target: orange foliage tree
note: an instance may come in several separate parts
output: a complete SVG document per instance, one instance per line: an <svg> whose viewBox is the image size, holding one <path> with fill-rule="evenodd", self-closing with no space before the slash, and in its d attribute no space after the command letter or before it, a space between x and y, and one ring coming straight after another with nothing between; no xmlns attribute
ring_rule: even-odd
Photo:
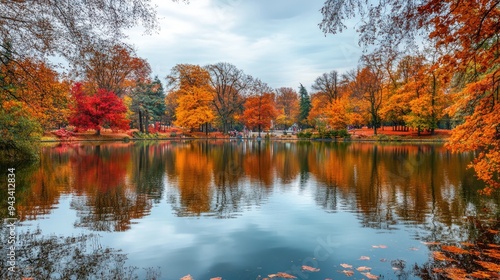
<svg viewBox="0 0 500 280"><path fill-rule="evenodd" d="M172 69L172 73L167 78L171 87L174 87L169 95L177 97L177 104L175 111L176 125L189 128L192 130L206 124L210 123L214 120L215 116L212 106L213 96L213 90L209 83L210 79L209 72L203 68L197 65L183 64L179 64Z"/></svg>
<svg viewBox="0 0 500 280"><path fill-rule="evenodd" d="M244 105L245 109L243 113L243 119L246 126L253 129L257 128L259 133L259 138L262 129L269 129L271 125L271 121L277 116L277 112L276 107L272 93L264 93L248 97Z"/></svg>
<svg viewBox="0 0 500 280"><path fill-rule="evenodd" d="M283 87L276 90L276 104L278 115L276 121L277 125L282 125L285 129L292 125L298 121L298 116L300 108L299 107L299 97L296 91L291 88Z"/></svg>
<svg viewBox="0 0 500 280"><path fill-rule="evenodd" d="M34 59L27 59L4 66L0 75L9 86L4 86L2 91L6 93L1 100L14 100L21 103L28 114L39 122L45 130L56 127L66 123L69 113L69 97L68 92L69 86L68 82L60 81L61 76L46 63L42 61Z"/></svg>
<svg viewBox="0 0 500 280"><path fill-rule="evenodd" d="M149 63L145 60L136 56L133 51L129 46L116 44L110 45L104 43L101 45L93 46L84 50L83 52L85 60L81 64L83 75L85 79L86 88L96 91L98 89L105 89L113 92L120 97L130 92L138 83L145 82L149 77L151 70Z"/></svg>
<svg viewBox="0 0 500 280"><path fill-rule="evenodd" d="M500 110L500 78L500 42L499 38L500 2L493 0L459 1L449 0L411 0L402 2L397 0L377 1L369 6L362 0L343 2L327 0L321 11L324 17L319 27L326 33L337 33L346 28L344 21L359 14L363 17L363 23L359 28L361 34L360 41L364 46L377 45L378 50L401 50L400 46L407 42L414 42L414 38L422 34L427 36L427 44L437 51L438 55L431 69L440 69L444 75L453 77L443 79L443 88L454 93L454 103L449 110L450 114L463 119L463 123L454 129L448 146L455 151L464 151L479 150L478 156L473 163L476 174L489 185L484 192L489 193L495 188L500 188L500 119L497 114ZM436 76L432 75L433 87L437 85Z"/></svg>

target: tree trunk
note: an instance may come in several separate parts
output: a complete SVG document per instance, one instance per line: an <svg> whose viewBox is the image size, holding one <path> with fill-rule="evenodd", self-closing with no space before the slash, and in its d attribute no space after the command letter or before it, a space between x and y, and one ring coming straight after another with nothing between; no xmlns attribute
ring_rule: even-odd
<svg viewBox="0 0 500 280"><path fill-rule="evenodd" d="M139 110L139 131L142 133L144 133L143 127L142 116L142 112L143 111Z"/></svg>
<svg viewBox="0 0 500 280"><path fill-rule="evenodd" d="M146 112L144 115L145 132L147 134L149 134L149 125L148 121L149 117L149 114Z"/></svg>

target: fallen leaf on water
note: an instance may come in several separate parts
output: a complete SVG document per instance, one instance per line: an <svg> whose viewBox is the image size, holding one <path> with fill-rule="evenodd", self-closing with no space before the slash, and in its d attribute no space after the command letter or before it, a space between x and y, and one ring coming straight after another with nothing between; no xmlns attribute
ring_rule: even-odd
<svg viewBox="0 0 500 280"><path fill-rule="evenodd" d="M359 260L370 260L370 257L366 256L361 256Z"/></svg>
<svg viewBox="0 0 500 280"><path fill-rule="evenodd" d="M444 251L445 251L456 254L468 254L469 252L461 248L454 246L444 246L444 245L440 248Z"/></svg>
<svg viewBox="0 0 500 280"><path fill-rule="evenodd" d="M434 259L438 261L447 261L452 262L456 260L450 258L446 256L441 252L437 251L434 251L433 254Z"/></svg>
<svg viewBox="0 0 500 280"><path fill-rule="evenodd" d="M354 272L350 270L343 270L342 273L349 277L353 276L354 274Z"/></svg>
<svg viewBox="0 0 500 280"><path fill-rule="evenodd" d="M343 263L339 265L342 266L344 268L352 268L352 265L347 264Z"/></svg>
<svg viewBox="0 0 500 280"><path fill-rule="evenodd" d="M425 245L429 245L427 246L434 245L440 245L440 242L421 242Z"/></svg>
<svg viewBox="0 0 500 280"><path fill-rule="evenodd" d="M294 276L287 273L281 272L279 272L275 274L271 274L267 276L270 278L280 278L290 279L294 279L298 278Z"/></svg>
<svg viewBox="0 0 500 280"><path fill-rule="evenodd" d="M210 280L222 280L222 277L213 277L215 278L210 278Z"/></svg>
<svg viewBox="0 0 500 280"><path fill-rule="evenodd" d="M315 268L310 266L303 265L302 268L302 270L304 270L312 272L317 272L321 270L319 268Z"/></svg>
<svg viewBox="0 0 500 280"><path fill-rule="evenodd" d="M372 248L379 248L384 249L388 247L385 245L372 245Z"/></svg>
<svg viewBox="0 0 500 280"><path fill-rule="evenodd" d="M483 267L490 271L495 272L499 272L500 270L500 264L493 263L484 261L474 261L479 264Z"/></svg>
<svg viewBox="0 0 500 280"><path fill-rule="evenodd" d="M365 273L361 273L364 275L369 279L378 279L379 277L370 273L371 272L367 272Z"/></svg>
<svg viewBox="0 0 500 280"><path fill-rule="evenodd" d="M189 274L185 276L184 275L181 279L180 277L180 280L193 280L192 276Z"/></svg>
<svg viewBox="0 0 500 280"><path fill-rule="evenodd" d="M372 269L370 267L362 266L360 267L358 267L357 270L361 272L364 271L368 271Z"/></svg>
<svg viewBox="0 0 500 280"><path fill-rule="evenodd" d="M381 261L379 262L387 262L387 259L383 258L379 260Z"/></svg>
<svg viewBox="0 0 500 280"><path fill-rule="evenodd" d="M418 251L419 249L415 247L410 247L412 248L408 248L413 251Z"/></svg>
<svg viewBox="0 0 500 280"><path fill-rule="evenodd" d="M486 249L485 251L484 249L484 253L487 257L488 256L492 258L500 259L500 250L496 249Z"/></svg>

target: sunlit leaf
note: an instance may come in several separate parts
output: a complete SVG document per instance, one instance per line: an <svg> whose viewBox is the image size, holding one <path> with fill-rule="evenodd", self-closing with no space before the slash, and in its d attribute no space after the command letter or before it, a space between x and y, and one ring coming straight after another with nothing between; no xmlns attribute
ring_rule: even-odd
<svg viewBox="0 0 500 280"><path fill-rule="evenodd" d="M294 276L287 273L281 272L279 272L275 274L271 274L267 276L270 278L280 278L290 279L294 279L298 278Z"/></svg>
<svg viewBox="0 0 500 280"><path fill-rule="evenodd" d="M358 267L357 270L361 272L365 271L369 271L372 269L370 267L362 266L360 267Z"/></svg>
<svg viewBox="0 0 500 280"><path fill-rule="evenodd" d="M361 256L359 260L370 260L370 257L366 256Z"/></svg>
<svg viewBox="0 0 500 280"><path fill-rule="evenodd" d="M354 271L350 270L342 270L342 273L349 277L353 276L354 275Z"/></svg>
<svg viewBox="0 0 500 280"><path fill-rule="evenodd" d="M497 234L500 233L500 231L498 230L488 229L488 232L493 234Z"/></svg>
<svg viewBox="0 0 500 280"><path fill-rule="evenodd" d="M321 270L319 268L315 268L310 266L303 265L302 268L302 270L313 272L317 272Z"/></svg>
<svg viewBox="0 0 500 280"><path fill-rule="evenodd" d="M374 275L369 272L365 272L367 273L361 273L364 275L369 279L375 279L375 280L379 278L378 276Z"/></svg>
<svg viewBox="0 0 500 280"><path fill-rule="evenodd" d="M475 245L475 244L468 242L462 242L461 245L467 247L474 247Z"/></svg>
<svg viewBox="0 0 500 280"><path fill-rule="evenodd" d="M342 266L344 268L352 268L352 265L347 264L343 263L339 265Z"/></svg>

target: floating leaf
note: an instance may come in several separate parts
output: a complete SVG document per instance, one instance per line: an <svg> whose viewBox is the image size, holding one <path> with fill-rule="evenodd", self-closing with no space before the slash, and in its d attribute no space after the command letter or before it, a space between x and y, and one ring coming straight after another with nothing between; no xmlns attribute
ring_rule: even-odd
<svg viewBox="0 0 500 280"><path fill-rule="evenodd" d="M180 277L180 280L193 280L192 276L189 274L185 276L184 275L181 279Z"/></svg>
<svg viewBox="0 0 500 280"><path fill-rule="evenodd" d="M479 264L483 267L490 271L495 272L500 272L500 264L493 263L484 261L474 261Z"/></svg>
<svg viewBox="0 0 500 280"><path fill-rule="evenodd" d="M302 268L302 270L313 272L317 272L321 270L319 268L315 268L310 266L303 265Z"/></svg>
<svg viewBox="0 0 500 280"><path fill-rule="evenodd" d="M453 267L448 267L443 269L444 275L451 279L456 280L466 279L468 278L468 274L464 269Z"/></svg>
<svg viewBox="0 0 500 280"><path fill-rule="evenodd" d="M475 271L469 275L471 276L478 279L495 279L493 278L498 277L498 274L489 272L487 271Z"/></svg>
<svg viewBox="0 0 500 280"><path fill-rule="evenodd" d="M366 256L361 256L359 260L370 260L370 257Z"/></svg>
<svg viewBox="0 0 500 280"><path fill-rule="evenodd" d="M442 243L438 242L422 242L423 244L428 246L435 245L439 245Z"/></svg>
<svg viewBox="0 0 500 280"><path fill-rule="evenodd" d="M486 249L484 252L485 255L492 258L500 259L500 250L496 249Z"/></svg>
<svg viewBox="0 0 500 280"><path fill-rule="evenodd" d="M379 260L381 261L379 262L387 262L387 259L383 258Z"/></svg>
<svg viewBox="0 0 500 280"><path fill-rule="evenodd" d="M294 279L298 278L294 276L287 273L281 272L279 272L275 274L271 274L267 276L270 278L280 278L290 279Z"/></svg>
<svg viewBox="0 0 500 280"><path fill-rule="evenodd" d="M350 270L343 270L342 273L349 277L353 276L354 274L354 272Z"/></svg>
<svg viewBox="0 0 500 280"><path fill-rule="evenodd" d="M369 271L372 269L370 267L362 266L360 267L358 267L357 270L361 272L365 271Z"/></svg>
<svg viewBox="0 0 500 280"><path fill-rule="evenodd" d="M454 261L454 260L446 256L441 252L438 251L434 251L433 254L433 258L438 261L447 261L451 262Z"/></svg>
<svg viewBox="0 0 500 280"><path fill-rule="evenodd" d="M379 278L378 276L374 275L369 272L365 272L367 273L361 273L364 275L369 279L375 279L375 280Z"/></svg>
<svg viewBox="0 0 500 280"><path fill-rule="evenodd" d="M210 280L222 280L222 277L213 277L215 278L210 278Z"/></svg>
<svg viewBox="0 0 500 280"><path fill-rule="evenodd" d="M461 248L454 246L444 246L444 245L440 248L444 251L445 251L456 254L468 254L469 252Z"/></svg>
<svg viewBox="0 0 500 280"><path fill-rule="evenodd" d="M416 251L420 250L419 249L415 247L411 247L410 249L409 247L409 250Z"/></svg>
<svg viewBox="0 0 500 280"><path fill-rule="evenodd" d="M388 247L385 245L372 245L372 248L377 248L384 249Z"/></svg>
<svg viewBox="0 0 500 280"><path fill-rule="evenodd" d="M343 263L339 265L342 266L344 268L352 268L352 265L347 264Z"/></svg>

